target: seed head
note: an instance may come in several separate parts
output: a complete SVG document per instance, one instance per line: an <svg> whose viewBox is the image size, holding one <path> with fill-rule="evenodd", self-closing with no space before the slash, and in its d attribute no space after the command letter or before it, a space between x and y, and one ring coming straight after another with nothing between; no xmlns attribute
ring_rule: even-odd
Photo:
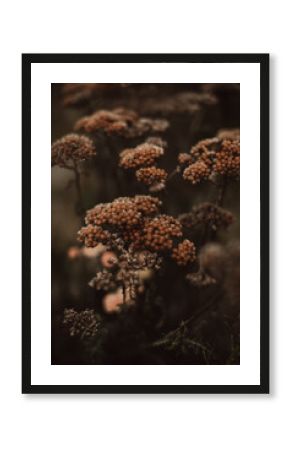
<svg viewBox="0 0 290 450"><path fill-rule="evenodd" d="M188 181L189 181L193 184L196 184L200 182L208 179L210 175L210 169L206 163L202 161L197 161L186 168L183 173L183 178Z"/></svg>
<svg viewBox="0 0 290 450"><path fill-rule="evenodd" d="M117 287L117 283L116 281L113 273L109 271L105 270L99 272L97 272L95 277L90 281L89 286L97 290L112 291L114 291Z"/></svg>
<svg viewBox="0 0 290 450"><path fill-rule="evenodd" d="M196 184L203 180L209 179L213 180L218 176L227 176L233 178L238 178L240 170L240 143L239 139L222 139L215 137L216 138L206 139L201 141L193 147L188 155L183 153L180 154L178 159L180 164L186 167L183 172L183 178L195 184Z"/></svg>
<svg viewBox="0 0 290 450"><path fill-rule="evenodd" d="M152 164L164 154L164 149L161 147L147 143L146 142L136 147L131 149L123 150L120 154L120 161L119 166L125 169L132 169L146 166L150 166Z"/></svg>
<svg viewBox="0 0 290 450"><path fill-rule="evenodd" d="M52 146L52 165L58 165L62 167L66 166L68 162L72 161L76 162L89 159L95 155L96 151L92 140L85 136L80 135L76 134L69 134L54 142Z"/></svg>
<svg viewBox="0 0 290 450"><path fill-rule="evenodd" d="M138 181L143 183L149 186L151 186L158 183L165 183L166 179L168 175L166 171L163 169L152 166L151 167L141 168L136 171L136 177Z"/></svg>
<svg viewBox="0 0 290 450"><path fill-rule="evenodd" d="M165 215L160 215L150 220L150 219L145 222L143 232L144 247L150 250L155 251L162 251L171 249L173 245L173 239L182 236L182 230L180 222L176 219L171 216Z"/></svg>
<svg viewBox="0 0 290 450"><path fill-rule="evenodd" d="M113 202L104 204L100 204L96 206L92 209L87 212L85 220L87 224L121 226L128 227L137 225L141 218L141 215L137 207L132 199L125 197L121 197L114 200Z"/></svg>
<svg viewBox="0 0 290 450"><path fill-rule="evenodd" d="M78 240L82 242L83 242L86 247L96 247L98 244L103 243L105 244L110 238L111 236L109 232L101 227L95 225L89 224L88 226L84 227L81 228L78 233Z"/></svg>
<svg viewBox="0 0 290 450"><path fill-rule="evenodd" d="M133 200L135 205L136 205L137 209L141 214L145 216L149 216L158 212L160 208L161 204L161 201L157 198L152 196L146 195L137 195L131 200Z"/></svg>
<svg viewBox="0 0 290 450"><path fill-rule="evenodd" d="M133 245L138 248L142 243L142 229L144 220L154 214L158 212L161 204L160 200L152 196L140 195L133 197L121 197L116 199L110 203L99 204L87 211L85 221L87 226L82 228L78 233L78 237L80 241L84 242L86 246L93 247L100 243L112 245L112 240L116 248L118 239L122 240L129 245Z"/></svg>
<svg viewBox="0 0 290 450"><path fill-rule="evenodd" d="M133 138L140 137L151 132L155 132L160 133L166 130L169 124L164 120L144 118L140 118L137 113L131 110L123 108L117 108L110 111L108 110L100 110L89 116L86 116L78 120L75 125L75 130L82 130L86 132L91 133L102 130L104 132L109 135L115 135L127 138Z"/></svg>
<svg viewBox="0 0 290 450"><path fill-rule="evenodd" d="M234 178L238 178L240 171L240 141L236 140L232 141L227 139L228 140L223 140L220 151L216 155L214 170L217 174L221 175L225 175Z"/></svg>
<svg viewBox="0 0 290 450"><path fill-rule="evenodd" d="M184 266L195 261L196 259L196 249L194 243L186 239L180 243L173 249L172 253L172 257L176 262L179 266Z"/></svg>
<svg viewBox="0 0 290 450"><path fill-rule="evenodd" d="M78 312L73 309L65 309L64 312L63 324L69 329L70 336L78 336L82 339L88 338L96 336L99 329L100 321L100 317L92 310L86 309L80 312Z"/></svg>

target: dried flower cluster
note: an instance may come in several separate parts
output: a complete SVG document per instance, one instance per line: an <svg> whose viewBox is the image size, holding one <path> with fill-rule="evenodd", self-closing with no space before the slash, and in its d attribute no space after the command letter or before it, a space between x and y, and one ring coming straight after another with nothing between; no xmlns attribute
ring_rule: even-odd
<svg viewBox="0 0 290 450"><path fill-rule="evenodd" d="M162 258L156 253L145 251L136 251L132 248L126 249L123 242L120 238L116 238L117 244L113 243L116 254L114 252L114 265L110 267L105 267L100 271L97 272L95 277L89 282L90 286L97 290L103 290L113 294L112 298L107 296L104 299L106 305L105 308L109 313L118 311L121 303L128 305L136 299L138 295L144 292L144 283L148 277L152 276L151 269L156 271L160 269L162 262ZM113 253L106 251L104 253ZM106 303L110 302L110 306Z"/></svg>
<svg viewBox="0 0 290 450"><path fill-rule="evenodd" d="M99 110L90 116L86 116L78 120L75 125L75 130L81 130L88 133L93 133L98 131L102 131L109 135L121 136L125 138L135 138L143 136L150 133L162 133L167 129L169 125L167 121L162 119L154 119L139 117L137 113L131 110L123 108L117 108L111 111L105 110Z"/></svg>
<svg viewBox="0 0 290 450"><path fill-rule="evenodd" d="M142 213L143 215L148 216L157 213L159 210L161 205L161 201L155 197L151 196L143 195L137 195L132 198L135 200L133 200L137 207L138 211Z"/></svg>
<svg viewBox="0 0 290 450"><path fill-rule="evenodd" d="M94 246L98 243L102 243L106 245L112 245L111 241L117 236L129 244L136 244L140 242L141 231L145 218L157 213L161 204L159 200L151 196L136 196L131 198L127 197L121 197L116 199L110 203L96 205L93 209L88 210L85 218L86 226L81 229L78 235L80 240L88 246Z"/></svg>
<svg viewBox="0 0 290 450"><path fill-rule="evenodd" d="M95 147L93 141L89 138L85 136L71 133L59 139L53 143L52 148L52 165L58 165L61 167L67 167L70 161L77 162L89 159L95 156L96 152Z"/></svg>
<svg viewBox="0 0 290 450"><path fill-rule="evenodd" d="M97 272L95 277L90 281L89 285L95 289L97 290L112 291L116 291L116 290L118 286L115 275L114 273L109 271L110 270L103 270L98 272Z"/></svg>
<svg viewBox="0 0 290 450"><path fill-rule="evenodd" d="M204 180L208 179L211 173L209 166L204 162L202 161L198 161L196 162L191 164L184 170L183 174L183 178L188 181L189 181L193 184L196 184Z"/></svg>
<svg viewBox="0 0 290 450"><path fill-rule="evenodd" d="M64 317L63 321L64 325L68 327L71 336L78 336L83 339L95 336L97 333L99 328L100 320L99 316L92 310L86 309L80 312L78 312L73 309L64 309Z"/></svg>
<svg viewBox="0 0 290 450"><path fill-rule="evenodd" d="M193 184L196 184L204 180L213 180L219 176L224 176L236 179L239 177L240 167L240 143L239 139L221 139L217 137L201 141L191 149L190 154L181 153L178 159L183 171L183 178Z"/></svg>
<svg viewBox="0 0 290 450"><path fill-rule="evenodd" d="M215 173L226 176L234 178L238 178L240 173L240 144L239 140L233 140L227 139L222 141L221 149L216 154L214 169Z"/></svg>
<svg viewBox="0 0 290 450"><path fill-rule="evenodd" d="M86 216L86 223L89 224L105 226L112 226L126 228L130 228L136 226L139 222L141 218L141 214L138 210L137 204L128 197L121 197L114 200L113 202L104 204L100 204L96 206L92 209L88 210Z"/></svg>
<svg viewBox="0 0 290 450"><path fill-rule="evenodd" d="M150 139L134 148L126 149L121 152L119 166L125 169L137 169L135 175L137 180L145 185L150 187L149 192L157 192L165 188L165 183L168 176L167 172L163 169L159 168L154 165L160 157L164 155L164 149L167 143L157 138L150 138Z"/></svg>
<svg viewBox="0 0 290 450"><path fill-rule="evenodd" d="M191 212L180 215L179 218L180 221L185 228L191 228L201 224L210 227L214 231L221 228L226 228L233 223L234 219L233 214L228 211L209 202L206 202L194 207L193 207Z"/></svg>
<svg viewBox="0 0 290 450"><path fill-rule="evenodd" d="M176 219L171 216L165 215L160 215L152 219L145 221L143 230L140 239L143 240L143 244L145 248L148 248L154 251L163 251L172 249L175 238L180 238L182 235L182 228L180 222Z"/></svg>
<svg viewBox="0 0 290 450"><path fill-rule="evenodd" d="M183 266L187 265L187 264L195 261L196 257L196 249L194 243L186 239L177 245L177 247L173 250L172 255L172 259L176 260L177 264Z"/></svg>
<svg viewBox="0 0 290 450"><path fill-rule="evenodd" d="M120 167L127 169L134 169L145 166L148 166L152 164L161 157L164 153L163 147L144 142L146 143L141 144L134 148L128 149L123 150L120 154Z"/></svg>
<svg viewBox="0 0 290 450"><path fill-rule="evenodd" d="M147 167L138 169L136 172L136 177L138 181L143 183L146 185L150 186L162 183L163 184L164 184L168 175L166 171L164 169L158 168L154 166L150 166L152 167Z"/></svg>
<svg viewBox="0 0 290 450"><path fill-rule="evenodd" d="M99 244L101 243L105 243L109 241L111 237L111 235L108 231L103 229L102 227L91 224L86 225L88 226L82 228L79 234L80 238L80 239L84 244L87 247L95 247Z"/></svg>
<svg viewBox="0 0 290 450"><path fill-rule="evenodd" d="M78 234L80 240L87 246L95 246L101 243L105 244L108 248L114 249L119 238L121 245L123 254L126 248L136 251L165 252L172 251L173 258L180 264L185 264L194 261L193 252L194 244L189 241L180 242L183 235L181 222L177 219L168 215L160 214L159 210L161 203L157 198L150 196L136 196L131 198L127 197L117 198L113 202L105 204L100 204L87 212L85 220L87 225L81 229Z"/></svg>
<svg viewBox="0 0 290 450"><path fill-rule="evenodd" d="M85 221L87 225L108 226L114 226L118 229L129 229L134 227L140 223L144 216L148 216L158 211L161 204L160 200L151 196L141 196L129 197L120 197L109 203L98 204L93 208L87 211Z"/></svg>

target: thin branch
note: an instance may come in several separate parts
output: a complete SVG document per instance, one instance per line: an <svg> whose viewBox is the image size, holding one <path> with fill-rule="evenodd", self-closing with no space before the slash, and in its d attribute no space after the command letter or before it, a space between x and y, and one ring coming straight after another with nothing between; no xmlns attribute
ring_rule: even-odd
<svg viewBox="0 0 290 450"><path fill-rule="evenodd" d="M78 198L76 206L76 211L78 214L82 214L85 208L84 207L82 191L81 186L80 177L80 173L76 162L74 160L73 172L74 170L75 178L75 184Z"/></svg>
<svg viewBox="0 0 290 450"><path fill-rule="evenodd" d="M189 318L185 321L182 321L178 327L170 332L164 336L159 340L156 341L151 344L151 347L157 347L163 345L169 341L167 340L171 338L176 334L181 331L180 330L196 320L205 312L211 308L216 302L218 297L216 295L210 302L201 308L198 312L194 314Z"/></svg>

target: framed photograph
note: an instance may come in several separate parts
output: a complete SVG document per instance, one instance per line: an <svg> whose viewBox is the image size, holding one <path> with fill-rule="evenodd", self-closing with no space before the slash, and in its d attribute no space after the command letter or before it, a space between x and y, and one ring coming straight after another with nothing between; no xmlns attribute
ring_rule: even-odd
<svg viewBox="0 0 290 450"><path fill-rule="evenodd" d="M23 211L22 389L23 393L269 393L269 54L22 54L22 75Z"/></svg>

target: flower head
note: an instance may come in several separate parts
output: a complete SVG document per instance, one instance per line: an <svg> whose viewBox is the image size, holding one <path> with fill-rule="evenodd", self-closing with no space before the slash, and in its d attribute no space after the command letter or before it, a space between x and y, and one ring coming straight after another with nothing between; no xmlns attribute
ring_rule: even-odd
<svg viewBox="0 0 290 450"><path fill-rule="evenodd" d="M189 181L193 184L197 184L201 181L206 180L209 178L210 174L210 169L206 163L202 161L198 161L192 164L191 164L184 170L183 174L183 178L188 181Z"/></svg>
<svg viewBox="0 0 290 450"><path fill-rule="evenodd" d="M52 165L58 165L62 167L66 166L68 162L72 161L76 162L89 159L94 156L95 156L96 152L95 147L92 140L86 136L75 134L69 134L54 142L52 146Z"/></svg>
<svg viewBox="0 0 290 450"><path fill-rule="evenodd" d="M109 232L109 231L103 229L102 227L90 224L89 223L86 227L82 227L79 231L78 233L78 237L79 241L83 242L86 247L95 247L99 244L108 242L111 236Z"/></svg>
<svg viewBox="0 0 290 450"><path fill-rule="evenodd" d="M172 248L173 244L173 239L182 236L182 228L180 222L176 219L171 216L165 215L161 215L149 220L147 220L144 225L143 232L144 247L154 251L162 251L167 250Z"/></svg>
<svg viewBox="0 0 290 450"><path fill-rule="evenodd" d="M81 229L78 234L79 240L85 243L86 246L93 247L100 243L106 244L110 243L118 237L128 243L136 245L140 243L142 226L145 218L149 218L152 214L156 214L159 210L161 204L160 200L151 196L141 195L133 197L121 197L116 199L112 202L99 204L87 211L85 219L86 226Z"/></svg>
<svg viewBox="0 0 290 450"><path fill-rule="evenodd" d="M240 170L240 141L236 137L235 139L231 138L223 139L216 137L203 140L193 146L189 154L180 153L178 159L178 160L183 170L183 178L193 184L195 184L208 179L213 180L219 176L226 176L232 178L238 178Z"/></svg>
<svg viewBox="0 0 290 450"><path fill-rule="evenodd" d="M220 175L225 175L234 178L238 178L240 171L240 144L239 140L232 140L226 139L228 140L223 140L221 146L220 151L216 155L214 167L215 172Z"/></svg>
<svg viewBox="0 0 290 450"><path fill-rule="evenodd" d="M205 202L196 206L192 208L192 211L188 213L182 214L179 218L184 228L191 228L197 225L203 224L208 226L214 231L220 228L226 228L234 222L234 217L231 212L228 211L209 202Z"/></svg>
<svg viewBox="0 0 290 450"><path fill-rule="evenodd" d="M158 212L160 208L161 204L161 202L158 198L148 195L136 195L133 199L134 203L136 206L138 211L144 215L145 216L149 216Z"/></svg>
<svg viewBox="0 0 290 450"><path fill-rule="evenodd" d="M120 167L127 169L133 169L145 166L149 166L152 164L164 154L164 148L148 143L144 143L134 148L130 149L123 150L120 154Z"/></svg>
<svg viewBox="0 0 290 450"><path fill-rule="evenodd" d="M152 166L151 167L147 167L138 169L136 172L136 177L138 181L143 183L146 185L150 186L154 185L158 183L164 183L166 180L168 173L163 169Z"/></svg>
<svg viewBox="0 0 290 450"><path fill-rule="evenodd" d="M131 110L123 108L118 108L111 110L100 110L89 116L86 116L78 120L75 125L75 130L82 130L86 132L91 133L98 131L102 131L109 135L115 135L127 138L133 138L140 137L148 133L153 132L160 133L165 131L169 125L167 121L158 119L140 118L137 113Z"/></svg>
<svg viewBox="0 0 290 450"><path fill-rule="evenodd" d="M82 339L93 337L97 334L100 324L100 317L93 311L95 310L86 309L80 312L78 312L73 309L64 309L64 315L63 324L68 327L71 336L78 336Z"/></svg>
<svg viewBox="0 0 290 450"><path fill-rule="evenodd" d="M140 219L141 219L141 215L135 203L130 198L126 197L120 197L109 203L96 205L95 207L87 211L86 218L85 220L87 224L102 225L122 226L127 227L133 226L137 225Z"/></svg>
<svg viewBox="0 0 290 450"><path fill-rule="evenodd" d="M172 257L176 262L179 266L184 266L195 261L196 257L196 249L194 243L186 239L180 243L173 249L172 253Z"/></svg>

